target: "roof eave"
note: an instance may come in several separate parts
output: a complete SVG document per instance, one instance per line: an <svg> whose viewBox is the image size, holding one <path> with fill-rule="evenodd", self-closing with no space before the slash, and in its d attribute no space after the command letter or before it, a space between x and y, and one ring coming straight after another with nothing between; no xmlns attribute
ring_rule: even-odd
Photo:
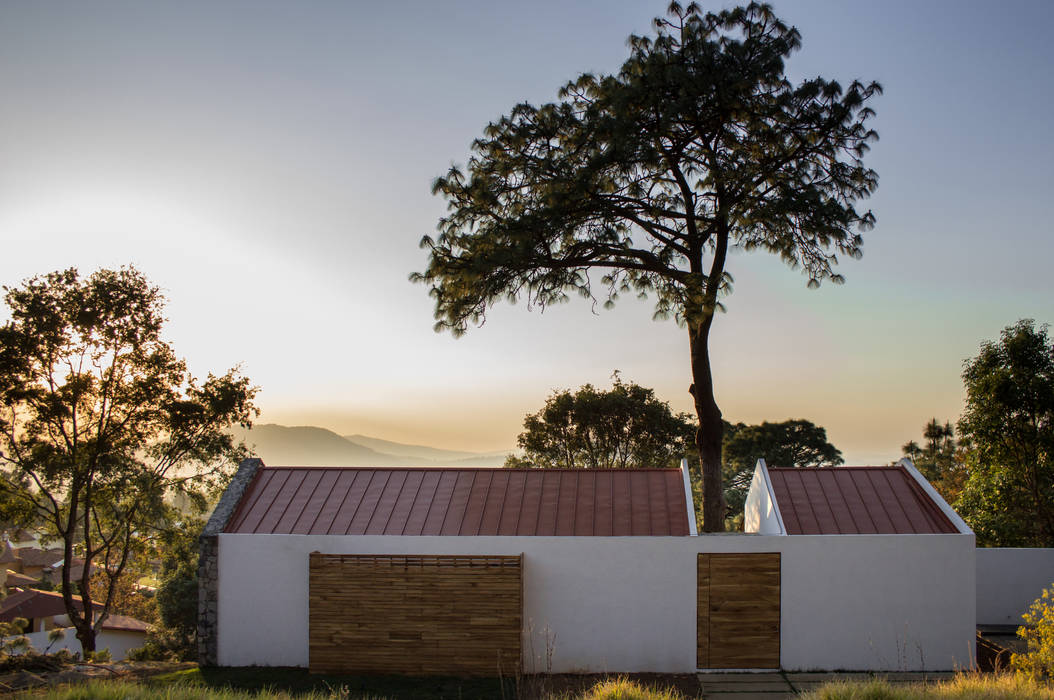
<svg viewBox="0 0 1054 700"><path fill-rule="evenodd" d="M909 474L933 502L951 522L960 534L974 535L974 533L970 527L936 490L914 465L910 458L904 457L897 464Z"/></svg>

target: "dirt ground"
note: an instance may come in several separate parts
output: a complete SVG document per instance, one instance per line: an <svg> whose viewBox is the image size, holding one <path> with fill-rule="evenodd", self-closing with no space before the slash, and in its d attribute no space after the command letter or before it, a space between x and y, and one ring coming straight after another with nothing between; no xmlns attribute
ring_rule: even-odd
<svg viewBox="0 0 1054 700"><path fill-rule="evenodd" d="M21 671L0 675L0 694L7 694L38 687L66 684L90 680L119 678L133 681L160 674L195 667L194 663L158 662L138 662L134 663L119 662L110 664L84 664L72 665L59 671L43 672Z"/></svg>

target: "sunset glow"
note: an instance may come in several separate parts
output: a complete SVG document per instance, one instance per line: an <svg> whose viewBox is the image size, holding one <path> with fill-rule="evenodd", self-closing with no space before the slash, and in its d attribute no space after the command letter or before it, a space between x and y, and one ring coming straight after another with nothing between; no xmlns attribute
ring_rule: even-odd
<svg viewBox="0 0 1054 700"><path fill-rule="evenodd" d="M83 272L133 263L166 292L169 340L199 377L238 364L260 388L261 422L307 425L450 449L495 451L513 447L525 413L536 411L553 389L609 384L613 370L655 392L679 411L690 411L687 337L672 321L652 321L652 304L628 297L609 312L580 299L542 313L503 303L462 339L432 332L432 299L406 278L426 264L419 238L433 232L444 205L430 194L431 179L468 157L472 138L520 101L553 101L560 86L583 71L617 71L631 33L643 33L667 3L598 0L572 3L316 3L8 3L0 11L0 82L6 106L0 114L0 283L11 286L28 277L75 265ZM807 291L804 278L768 255L734 252L728 263L736 284L712 335L717 401L730 422L806 418L824 426L849 463L890 463L931 417L955 422L962 408L961 362L1020 317L1054 322L1054 231L1048 213L1054 144L1046 135L1053 98L1034 78L1050 78L1054 49L1039 33L1054 20L1054 4L1024 2L1005 14L981 3L829 3L775 2L776 11L804 34L804 49L788 64L792 77L881 80L887 93L876 100L878 141L868 163L881 175L877 195L864 204L879 217L876 229L865 234L864 258L840 262L847 284Z"/></svg>

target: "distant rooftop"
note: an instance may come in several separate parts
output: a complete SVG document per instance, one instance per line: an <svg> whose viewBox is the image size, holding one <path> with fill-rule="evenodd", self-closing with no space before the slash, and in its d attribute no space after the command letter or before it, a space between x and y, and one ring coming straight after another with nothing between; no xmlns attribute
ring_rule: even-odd
<svg viewBox="0 0 1054 700"><path fill-rule="evenodd" d="M837 534L909 534L958 533L957 528L912 476L901 466L885 467L768 468L769 476L785 527L788 535Z"/></svg>

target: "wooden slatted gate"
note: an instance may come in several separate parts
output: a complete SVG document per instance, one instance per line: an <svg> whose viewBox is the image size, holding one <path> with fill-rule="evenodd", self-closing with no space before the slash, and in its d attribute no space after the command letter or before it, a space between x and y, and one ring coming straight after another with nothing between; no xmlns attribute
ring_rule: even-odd
<svg viewBox="0 0 1054 700"><path fill-rule="evenodd" d="M327 673L380 673L430 675L513 675L520 670L522 635L522 556L418 556L330 555L313 552L309 562L309 671Z"/></svg>
<svg viewBox="0 0 1054 700"><path fill-rule="evenodd" d="M780 668L780 553L700 553L697 559L697 663L699 668Z"/></svg>

